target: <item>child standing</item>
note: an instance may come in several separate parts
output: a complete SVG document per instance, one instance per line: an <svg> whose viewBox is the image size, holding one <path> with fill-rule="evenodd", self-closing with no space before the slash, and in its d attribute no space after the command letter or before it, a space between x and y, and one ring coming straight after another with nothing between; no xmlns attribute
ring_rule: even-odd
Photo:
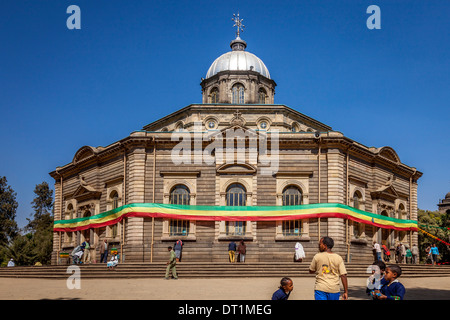
<svg viewBox="0 0 450 320"><path fill-rule="evenodd" d="M379 260L375 260L377 261L374 261L371 267L372 273L369 277L367 281L366 293L370 296L372 296L372 299L375 299L372 293L375 290L380 290L381 287L385 284L387 284L386 279L385 281L384 274L386 269L386 265L383 261Z"/></svg>
<svg viewBox="0 0 450 320"><path fill-rule="evenodd" d="M272 300L288 300L289 296L293 289L293 282L290 278L286 277L285 277L281 279L279 289L273 293Z"/></svg>
<svg viewBox="0 0 450 320"><path fill-rule="evenodd" d="M380 290L375 290L373 294L375 299L384 300L403 300L405 293L405 288L398 280L402 273L402 269L397 265L391 265L386 268L384 276L385 281Z"/></svg>

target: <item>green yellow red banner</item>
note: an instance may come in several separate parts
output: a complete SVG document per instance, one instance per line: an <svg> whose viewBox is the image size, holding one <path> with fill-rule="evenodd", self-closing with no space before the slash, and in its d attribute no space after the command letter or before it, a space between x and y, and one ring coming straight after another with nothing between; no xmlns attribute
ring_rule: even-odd
<svg viewBox="0 0 450 320"><path fill-rule="evenodd" d="M247 206L243 207L233 206L214 206L180 205L149 203L131 203L112 210L88 217L66 220L58 220L54 222L54 231L61 231L68 232L102 227L115 224L128 217L147 217L204 221L272 221L320 218L338 218L347 219L358 222L383 228L404 231L412 230L416 231L418 226L417 221L392 218L377 214L363 211L342 204L330 203L313 204L292 206Z"/></svg>
<svg viewBox="0 0 450 320"><path fill-rule="evenodd" d="M447 242L429 233L422 229L418 228L419 231L428 236L434 239L443 243L448 246L450 246L450 243Z"/></svg>

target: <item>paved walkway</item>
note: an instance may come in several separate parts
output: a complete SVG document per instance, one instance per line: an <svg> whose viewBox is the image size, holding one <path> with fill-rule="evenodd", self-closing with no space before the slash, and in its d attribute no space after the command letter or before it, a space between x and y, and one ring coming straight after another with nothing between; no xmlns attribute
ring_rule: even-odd
<svg viewBox="0 0 450 320"><path fill-rule="evenodd" d="M272 293L278 288L280 279L276 278L247 278L191 279L168 280L158 279L121 279L113 280L91 279L81 279L81 289L68 289L66 280L24 279L0 278L0 300L20 299L37 300L43 299L82 300L215 300L270 300ZM398 278L406 287L406 300L450 300L450 277L429 277L427 278ZM294 288L289 300L313 300L314 276L309 277L293 278ZM365 293L366 278L349 278L349 300L369 300Z"/></svg>

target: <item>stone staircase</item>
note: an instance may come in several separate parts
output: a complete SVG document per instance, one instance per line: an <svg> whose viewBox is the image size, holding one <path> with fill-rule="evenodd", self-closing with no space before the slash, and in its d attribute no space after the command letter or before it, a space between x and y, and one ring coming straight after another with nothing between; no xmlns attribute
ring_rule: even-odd
<svg viewBox="0 0 450 320"><path fill-rule="evenodd" d="M177 265L177 272L180 278L215 278L264 277L273 277L280 278L284 276L293 277L311 277L308 271L309 262L297 263L276 262L264 263L238 263L232 264L228 263L182 262ZM165 263L160 262L156 263L123 263L118 265L115 270L108 270L105 264L100 264L80 265L81 277L86 278L98 279L119 278L127 279L136 278L160 278L164 277L166 267ZM69 265L61 266L51 266L5 267L0 269L0 278L28 278L51 279L67 279L73 272L68 270ZM450 265L430 266L432 265L419 265L401 264L403 272L402 277L450 277ZM364 278L368 277L367 269L368 265L360 263L347 263L346 266L349 277L360 277Z"/></svg>

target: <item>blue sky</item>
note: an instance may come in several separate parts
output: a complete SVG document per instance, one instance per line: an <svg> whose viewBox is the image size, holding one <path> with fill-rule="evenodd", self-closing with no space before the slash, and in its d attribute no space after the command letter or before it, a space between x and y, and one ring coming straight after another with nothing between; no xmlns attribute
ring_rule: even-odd
<svg viewBox="0 0 450 320"><path fill-rule="evenodd" d="M189 104L201 102L200 81L216 57L230 50L229 43L234 39L233 14L239 12L245 26L242 37L248 44L247 49L263 60L277 84L275 103L284 104L324 123L367 146L390 146L396 150L402 162L425 173L419 181L418 202L420 209L436 210L438 201L450 190L449 106L450 96L450 5L448 1L385 0L231 1L193 1L49 0L43 1L3 0L0 5L0 130L2 145L0 156L0 176L6 176L9 184L17 193L19 204L17 220L21 228L32 212L31 204L35 185L45 181L53 185L49 172L70 162L78 149L85 145L106 146L158 119ZM381 30L369 30L366 25L368 5L377 4L381 10ZM69 30L66 26L68 5L78 5L81 10L81 30Z"/></svg>

